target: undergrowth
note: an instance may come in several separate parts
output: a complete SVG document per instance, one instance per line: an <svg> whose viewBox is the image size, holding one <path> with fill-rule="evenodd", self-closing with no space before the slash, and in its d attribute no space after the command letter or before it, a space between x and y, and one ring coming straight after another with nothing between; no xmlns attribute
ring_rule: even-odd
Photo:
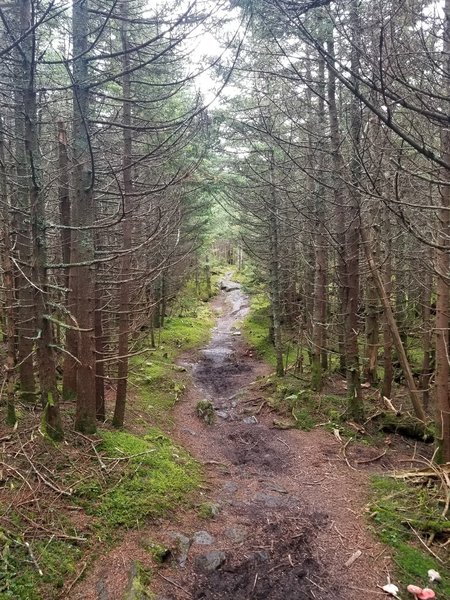
<svg viewBox="0 0 450 600"><path fill-rule="evenodd" d="M370 519L379 538L392 549L392 555L397 568L395 582L404 586L414 584L423 587L430 587L427 575L429 569L438 570L443 580L434 587L438 598L450 598L450 568L436 559L430 552L439 554L441 545L449 539L450 521L442 516L443 508L439 492L434 485L419 485L403 482L387 476L373 476L371 486ZM431 545L429 553L419 541L418 536L426 543L432 534L435 543Z"/></svg>
<svg viewBox="0 0 450 600"><path fill-rule="evenodd" d="M290 374L280 378L272 375L264 380L261 385L265 390L268 404L278 412L285 420L285 425L308 431L320 425L330 430L337 429L344 435L355 436L355 430L347 426L345 421L346 407L346 397L332 394L318 394L307 387L298 379Z"/></svg>
<svg viewBox="0 0 450 600"><path fill-rule="evenodd" d="M145 353L132 358L129 381L131 386L137 387L140 402L145 410L146 417L150 417L153 423L162 427L168 427L172 422L171 410L184 390L187 382L187 376L184 368L174 364L174 360L183 352L196 348L207 342L214 321L209 306L189 295L191 300L189 312L184 311L179 312L176 305L171 316L166 318L164 328L159 331L156 336L156 348L151 348Z"/></svg>

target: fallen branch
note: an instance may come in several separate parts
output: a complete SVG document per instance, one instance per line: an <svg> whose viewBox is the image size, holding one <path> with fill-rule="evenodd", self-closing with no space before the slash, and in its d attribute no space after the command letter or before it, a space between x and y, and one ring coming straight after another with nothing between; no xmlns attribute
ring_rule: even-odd
<svg viewBox="0 0 450 600"><path fill-rule="evenodd" d="M386 448L382 453L377 456L373 458L360 460L356 460L356 463L359 464L366 464L377 461L378 460L385 456L387 452Z"/></svg>

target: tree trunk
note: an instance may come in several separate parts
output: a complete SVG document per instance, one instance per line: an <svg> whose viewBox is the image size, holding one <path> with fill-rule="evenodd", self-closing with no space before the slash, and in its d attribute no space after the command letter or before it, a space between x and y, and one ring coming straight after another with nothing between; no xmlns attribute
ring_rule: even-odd
<svg viewBox="0 0 450 600"><path fill-rule="evenodd" d="M347 230L347 254L346 321L345 332L346 360L349 414L356 421L362 421L364 416L360 380L360 372L358 342L358 332L359 328L358 317L359 295L359 230L360 194L359 189L362 172L360 161L361 105L357 97L353 96L351 100L350 113L350 133L352 145L350 162L351 184L349 188L349 222ZM358 8L359 4L358 0L351 0L351 21L352 39L351 64L353 75L352 82L357 88L358 84L357 76L360 69L358 51L358 45L360 38L360 26Z"/></svg>
<svg viewBox="0 0 450 600"><path fill-rule="evenodd" d="M125 18L122 24L121 32L123 53L122 63L124 73L122 81L123 105L123 154L122 166L123 172L123 185L124 217L122 223L122 248L124 253L122 257L120 281L119 316L118 367L118 380L113 425L117 427L122 427L124 422L127 392L129 331L130 327L129 315L130 309L130 290L132 231L131 221L132 215L130 206L133 192L132 169L132 154L131 81L129 72L130 64L128 51L129 47L127 24L127 11L125 3L122 8L122 13Z"/></svg>
<svg viewBox="0 0 450 600"><path fill-rule="evenodd" d="M105 364L103 360L105 352L105 340L103 328L103 303L102 290L100 284L96 281L95 290L95 307L94 322L95 344L96 361L95 372L96 416L97 420L103 422L106 418L105 395Z"/></svg>
<svg viewBox="0 0 450 600"><path fill-rule="evenodd" d="M43 427L51 439L58 440L62 439L63 433L59 409L59 393L57 387L56 368L51 317L51 311L47 272L47 238L45 204L45 198L42 191L40 161L37 127L37 112L35 83L35 40L21 54L27 64L28 73L27 82L23 97L23 107L25 118L25 150L27 165L29 189L32 244L32 274L35 317L37 332L37 356L41 404L44 410ZM21 31L29 30L32 26L32 9L31 0L23 0L21 7Z"/></svg>
<svg viewBox="0 0 450 600"><path fill-rule="evenodd" d="M431 265L425 264L424 278L421 296L422 316L422 324L423 330L422 337L423 357L421 369L420 384L422 391L423 404L426 411L429 408L430 398L430 384L433 371L432 365L433 363L433 355L431 312L431 308L433 284L433 279L431 269Z"/></svg>
<svg viewBox="0 0 450 600"><path fill-rule="evenodd" d="M5 332L6 338L5 377L4 385L6 392L6 400L7 410L6 421L8 425L14 426L17 421L15 407L15 354L15 320L14 307L15 303L14 288L14 270L11 258L12 249L10 235L10 223L8 189L7 185L4 129L3 118L0 116L0 206L2 237L2 245L0 251L1 266L3 273L3 282L5 298Z"/></svg>
<svg viewBox="0 0 450 600"><path fill-rule="evenodd" d="M436 411L437 441L439 449L439 459L444 462L450 461L450 410L449 387L449 349L448 345L449 337L449 275L450 203L450 132L449 128L442 128L441 133L441 156L446 165L442 170L441 178L448 183L440 188L441 209L439 213L439 231L438 242L444 249L436 251L437 290L436 307ZM445 79L444 88L447 94L450 94L450 0L445 0L445 6L443 58L444 64L443 70Z"/></svg>
<svg viewBox="0 0 450 600"><path fill-rule="evenodd" d="M378 315L379 308L377 291L372 277L368 277L366 295L366 365L364 371L365 379L372 385L378 383L378 376L377 372L378 368L379 328Z"/></svg>
<svg viewBox="0 0 450 600"><path fill-rule="evenodd" d="M276 374L280 377L284 376L284 369L282 345L281 320L281 307L279 257L279 228L278 203L275 184L274 163L274 152L270 149L269 154L270 184L269 197L269 225L270 247L270 291L272 314L273 331L276 359Z"/></svg>
<svg viewBox="0 0 450 600"><path fill-rule="evenodd" d="M391 398L392 392L393 372L392 351L393 347L392 336L388 321L385 315L383 323L383 367L384 371L382 388L384 397ZM383 284L387 298L390 305L390 300L392 289L392 247L390 214L387 207L384 212L384 223L383 228L385 240L384 247L384 261Z"/></svg>
<svg viewBox="0 0 450 600"><path fill-rule="evenodd" d="M383 307L386 320L389 325L395 347L408 385L411 400L417 418L423 421L427 420L424 412L419 393L415 384L412 371L408 361L397 324L395 320L392 308L381 277L373 257L371 249L371 241L363 228L361 228L361 235L368 264L378 292L379 297Z"/></svg>
<svg viewBox="0 0 450 600"><path fill-rule="evenodd" d="M333 70L329 67L328 74L327 94L330 128L332 163L332 180L335 210L337 253L337 276L338 298L338 340L339 362L339 373L346 374L345 335L345 324L347 275L345 233L346 229L344 188L341 176L344 169L344 164L341 152L341 141L336 98L336 80ZM333 34L331 30L327 44L327 50L334 61L334 49Z"/></svg>
<svg viewBox="0 0 450 600"><path fill-rule="evenodd" d="M17 183L16 192L15 229L17 233L16 242L16 254L19 265L16 272L16 295L18 310L16 325L17 343L17 357L21 397L28 402L35 402L35 382L33 362L33 339L36 333L34 318L34 306L33 289L30 284L31 276L31 230L30 221L27 217L30 213L30 181L29 162L26 155L25 140L25 122L26 118L24 108L25 98L30 76L30 69L29 58L32 51L32 36L28 34L20 44L16 53L15 88L14 97L15 145L15 158ZM31 17L30 2L18 1L16 21L19 25L19 35L23 35L28 29Z"/></svg>
<svg viewBox="0 0 450 600"><path fill-rule="evenodd" d="M59 170L58 187L61 230L60 238L62 263L70 265L72 237L70 226L72 225L70 200L69 179L69 166L67 134L63 121L58 121L58 166ZM68 399L76 398L76 381L77 363L75 359L77 352L77 334L73 328L74 324L70 316L67 320L68 327L65 331L65 348L67 352L64 354L63 371L63 398ZM68 290L65 294L65 303L69 311L73 310L72 304L73 292L70 288L71 281L69 266L63 270L64 287Z"/></svg>
<svg viewBox="0 0 450 600"><path fill-rule="evenodd" d="M314 242L315 264L314 298L313 315L311 378L311 386L313 390L320 391L322 387L323 356L325 351L325 337L327 313L327 257L325 223L326 216L325 211L325 190L323 184L317 183L315 193L315 235ZM325 79L323 58L319 58L319 79L320 85L317 114L316 135L319 139L321 129L324 125L325 118L324 91ZM317 161L321 171L324 166L324 153L317 140L316 144L319 155Z"/></svg>
<svg viewBox="0 0 450 600"><path fill-rule="evenodd" d="M94 221L93 199L94 171L93 157L91 151L88 118L89 101L88 80L88 65L87 60L89 21L88 0L82 2L74 0L72 6L73 52L75 58L73 62L73 187L74 191L73 210L73 221L78 229L74 233L73 251L71 258L71 279L74 289L74 309L78 332L78 358L80 362L77 368L77 400L75 422L75 428L82 433L94 433L96 429L95 356L94 345L94 243L92 226Z"/></svg>

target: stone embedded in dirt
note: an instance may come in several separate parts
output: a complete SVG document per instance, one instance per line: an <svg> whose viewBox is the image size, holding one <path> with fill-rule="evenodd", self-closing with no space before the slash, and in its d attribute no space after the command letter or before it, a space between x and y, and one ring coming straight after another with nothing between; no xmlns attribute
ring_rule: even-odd
<svg viewBox="0 0 450 600"><path fill-rule="evenodd" d="M193 536L193 542L194 544L205 545L210 545L214 543L214 537L211 535L206 531L197 531Z"/></svg>
<svg viewBox="0 0 450 600"><path fill-rule="evenodd" d="M255 501L260 504L267 508L277 508L286 504L285 497L277 495L278 496L268 493L264 492L260 492L255 495Z"/></svg>
<svg viewBox="0 0 450 600"><path fill-rule="evenodd" d="M220 551L211 551L209 553L197 556L195 560L196 566L199 570L205 573L211 573L215 571L221 567L226 560L226 556L224 552Z"/></svg>
<svg viewBox="0 0 450 600"><path fill-rule="evenodd" d="M253 416L246 417L241 421L246 424L257 424L258 422L256 416L252 415Z"/></svg>
<svg viewBox="0 0 450 600"><path fill-rule="evenodd" d="M144 579L145 579L143 569L141 565L138 561L133 561L129 572L129 576L127 590L124 595L123 600L145 600L149 597L146 591L146 585Z"/></svg>
<svg viewBox="0 0 450 600"><path fill-rule="evenodd" d="M240 543L244 542L247 536L247 535L246 531L242 528L238 527L232 527L224 530L224 534L227 538L236 543Z"/></svg>
<svg viewBox="0 0 450 600"><path fill-rule="evenodd" d="M221 418L225 420L229 419L230 418L230 414L227 411L223 410L216 410L216 415Z"/></svg>
<svg viewBox="0 0 450 600"><path fill-rule="evenodd" d="M228 494L233 494L238 490L238 486L235 482L231 481L229 481L225 483L222 488L223 492L224 492Z"/></svg>
<svg viewBox="0 0 450 600"><path fill-rule="evenodd" d="M183 428L182 431L183 433L187 433L192 436L196 436L197 435L196 432L188 428Z"/></svg>
<svg viewBox="0 0 450 600"><path fill-rule="evenodd" d="M107 587L106 583L104 579L100 579L96 584L96 586L97 596L98 600L109 600L110 598L109 593L108 595Z"/></svg>
<svg viewBox="0 0 450 600"><path fill-rule="evenodd" d="M189 550L191 545L191 541L188 537L183 534L179 532L169 532L169 538L173 539L175 543L175 546L172 550L172 552L175 557L176 561L181 567L185 566L188 556Z"/></svg>

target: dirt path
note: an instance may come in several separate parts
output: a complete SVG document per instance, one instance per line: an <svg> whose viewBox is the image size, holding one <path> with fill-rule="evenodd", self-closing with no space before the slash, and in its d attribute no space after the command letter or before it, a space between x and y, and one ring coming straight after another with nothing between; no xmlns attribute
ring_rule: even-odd
<svg viewBox="0 0 450 600"><path fill-rule="evenodd" d="M123 542L97 561L87 578L72 590L69 600L140 600L149 596L133 589L136 560L149 567L148 545L155 542L171 549L169 559L153 573L151 588L156 600L367 600L386 597L376 585L385 583L389 560L384 548L370 534L364 516L368 475L364 472L351 470L342 459L340 443L332 435L318 428L309 433L296 430L281 431L271 427L273 418L258 409L258 388L252 384L258 376L268 373L267 366L253 357L235 329L248 310L246 297L236 285L226 280L226 288L213 302L212 306L219 316L211 341L197 356L185 356L182 363L192 371L193 383L175 410L175 437L205 466L207 481L200 510L180 512L168 522L154 523L124 536ZM210 426L196 416L196 403L209 398L215 406L216 422ZM357 550L362 553L348 568L344 565ZM215 513L214 518L205 518L200 513Z"/></svg>
<svg viewBox="0 0 450 600"><path fill-rule="evenodd" d="M382 546L369 534L364 518L367 474L350 470L340 456L340 444L330 433L317 429L312 432L280 431L271 427L271 418L249 413L249 405L255 413L255 393L251 384L257 376L267 372L267 367L251 355L235 329L247 311L247 300L231 281L225 281L227 290L214 300L213 308L220 314L209 345L202 351L200 361L184 363L192 367L194 384L175 411L180 441L207 467L211 489L206 498L220 513L210 521L188 520L178 525L177 531L165 536L165 542L181 534L189 538L190 547L186 563L181 567L167 569L159 592L161 600L189 598L212 600L293 600L370 599L384 596L376 586L386 582L386 571L389 561ZM217 421L213 426L202 423L194 413L198 401L207 398L213 402ZM344 565L358 549L362 555L348 568Z"/></svg>

